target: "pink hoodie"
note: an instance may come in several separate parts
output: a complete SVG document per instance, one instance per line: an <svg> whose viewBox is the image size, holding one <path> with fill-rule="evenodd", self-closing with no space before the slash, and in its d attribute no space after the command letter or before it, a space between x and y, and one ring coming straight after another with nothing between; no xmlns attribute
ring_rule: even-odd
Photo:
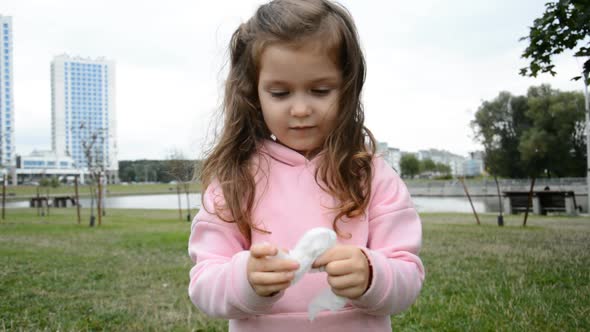
<svg viewBox="0 0 590 332"><path fill-rule="evenodd" d="M218 183L210 184L204 195L204 206L193 220L188 249L191 259L196 263L190 272L189 297L200 310L210 316L229 319L229 331L339 331L391 331L390 315L398 313L408 308L417 298L424 279L424 269L418 254L421 243L421 223L406 187L397 174L379 156L373 160L373 177L370 202L365 215L351 220L338 221L340 232L352 234L350 238L338 237L338 243L356 245L366 252L373 268L372 282L366 293L359 298L351 301L341 310L336 312L324 311L312 322L308 321L307 306L318 293L329 286L324 273L307 274L296 284L273 297L261 297L254 292L245 276L250 244L240 233L235 223L224 222L214 214L214 203L224 202ZM261 166L255 177L257 182L255 206L251 214L258 227L272 233L252 231L252 243L269 242L281 248L292 248L306 231L315 227L326 227L332 229L332 222L335 212L329 208L338 202L320 188L314 179L317 157L309 161L295 151L271 141L265 141L256 161Z"/></svg>

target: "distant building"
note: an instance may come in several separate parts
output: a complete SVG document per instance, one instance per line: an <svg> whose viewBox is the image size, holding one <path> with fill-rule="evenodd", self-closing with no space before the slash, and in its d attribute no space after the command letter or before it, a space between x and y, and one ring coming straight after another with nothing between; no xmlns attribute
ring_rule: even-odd
<svg viewBox="0 0 590 332"><path fill-rule="evenodd" d="M420 160L430 159L436 163L441 163L447 165L451 168L451 173L453 176L464 175L463 164L465 158L447 151L434 149L430 149L428 150L421 150L417 152L417 158Z"/></svg>
<svg viewBox="0 0 590 332"><path fill-rule="evenodd" d="M52 114L52 148L58 156L71 156L76 168L88 170L87 159L85 152L84 143L89 144L93 141L92 155L94 159L103 166L109 176L109 181L114 182L117 176L118 169L115 94L115 65L114 61L99 58L94 60L88 58L72 57L65 55L55 56L51 64Z"/></svg>
<svg viewBox="0 0 590 332"><path fill-rule="evenodd" d="M388 147L387 142L377 142L377 153L381 155L386 163L394 169L399 173L400 171L400 163L402 154L399 148Z"/></svg>
<svg viewBox="0 0 590 332"><path fill-rule="evenodd" d="M63 181L66 181L76 175L79 175L82 183L84 182L84 174L82 170L74 168L74 162L71 157L63 155L59 155L54 151L42 151L34 150L29 156L17 156L16 161L17 168L15 172L17 179L17 183L24 183L38 179L39 177L54 176Z"/></svg>
<svg viewBox="0 0 590 332"><path fill-rule="evenodd" d="M477 176L482 175L484 171L483 152L479 151L469 153L471 157L463 162L464 176Z"/></svg>
<svg viewBox="0 0 590 332"><path fill-rule="evenodd" d="M55 151L42 151L34 150L30 155L26 156L22 156L20 159L20 168L25 169L46 169L50 168L61 169L65 169L74 168L74 162L72 158L68 156L60 155L62 156L56 154Z"/></svg>
<svg viewBox="0 0 590 332"><path fill-rule="evenodd" d="M13 54L13 45L12 18L9 16L4 16L0 15L0 167L5 168L14 168L15 164L14 118L14 99Z"/></svg>

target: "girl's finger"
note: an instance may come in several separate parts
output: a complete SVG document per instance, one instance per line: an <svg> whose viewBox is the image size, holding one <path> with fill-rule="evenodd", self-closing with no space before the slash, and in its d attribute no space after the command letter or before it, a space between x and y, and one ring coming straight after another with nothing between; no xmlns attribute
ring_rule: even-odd
<svg viewBox="0 0 590 332"><path fill-rule="evenodd" d="M250 283L261 286L268 286L287 283L290 283L294 276L294 272L254 272L250 274Z"/></svg>
<svg viewBox="0 0 590 332"><path fill-rule="evenodd" d="M272 295L286 289L290 286L290 282L285 282L287 283L284 283L272 285L258 287L257 291L259 294L263 294L266 296Z"/></svg>
<svg viewBox="0 0 590 332"><path fill-rule="evenodd" d="M277 249L274 245L263 243L265 244L255 244L251 246L250 251L250 255L256 258L261 258L267 256L273 256L277 254Z"/></svg>
<svg viewBox="0 0 590 332"><path fill-rule="evenodd" d="M335 290L344 290L348 288L357 287L363 285L364 281L361 275L355 274L347 274L349 275L333 276L328 276L328 282L331 287Z"/></svg>
<svg viewBox="0 0 590 332"><path fill-rule="evenodd" d="M267 258L259 260L258 271L269 272L287 272L297 270L299 266L298 262L288 259Z"/></svg>
<svg viewBox="0 0 590 332"><path fill-rule="evenodd" d="M356 263L351 260L337 260L339 261L334 261L326 265L325 266L325 270L329 275L333 276L346 275L362 269L361 263Z"/></svg>

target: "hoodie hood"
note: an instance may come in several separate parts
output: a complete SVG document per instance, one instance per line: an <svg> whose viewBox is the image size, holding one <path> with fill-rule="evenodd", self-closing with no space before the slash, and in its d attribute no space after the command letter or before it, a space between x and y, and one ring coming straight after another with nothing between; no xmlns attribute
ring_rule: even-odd
<svg viewBox="0 0 590 332"><path fill-rule="evenodd" d="M321 154L321 152L319 153L310 160L298 152L272 140L265 139L262 142L260 150L261 152L282 163L291 166L301 166L316 162Z"/></svg>

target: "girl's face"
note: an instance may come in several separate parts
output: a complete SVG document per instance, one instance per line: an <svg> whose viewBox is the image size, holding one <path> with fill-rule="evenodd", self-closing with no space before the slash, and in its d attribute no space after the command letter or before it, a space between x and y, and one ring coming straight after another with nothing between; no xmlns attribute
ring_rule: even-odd
<svg viewBox="0 0 590 332"><path fill-rule="evenodd" d="M338 111L338 104L342 80L341 70L329 54L315 43L308 43L296 48L290 45L276 43L265 47L260 58L260 68L258 82L258 93L264 120L271 133L275 135L278 142L302 154L310 154L310 157L316 154L326 138L334 128L334 124Z"/></svg>

